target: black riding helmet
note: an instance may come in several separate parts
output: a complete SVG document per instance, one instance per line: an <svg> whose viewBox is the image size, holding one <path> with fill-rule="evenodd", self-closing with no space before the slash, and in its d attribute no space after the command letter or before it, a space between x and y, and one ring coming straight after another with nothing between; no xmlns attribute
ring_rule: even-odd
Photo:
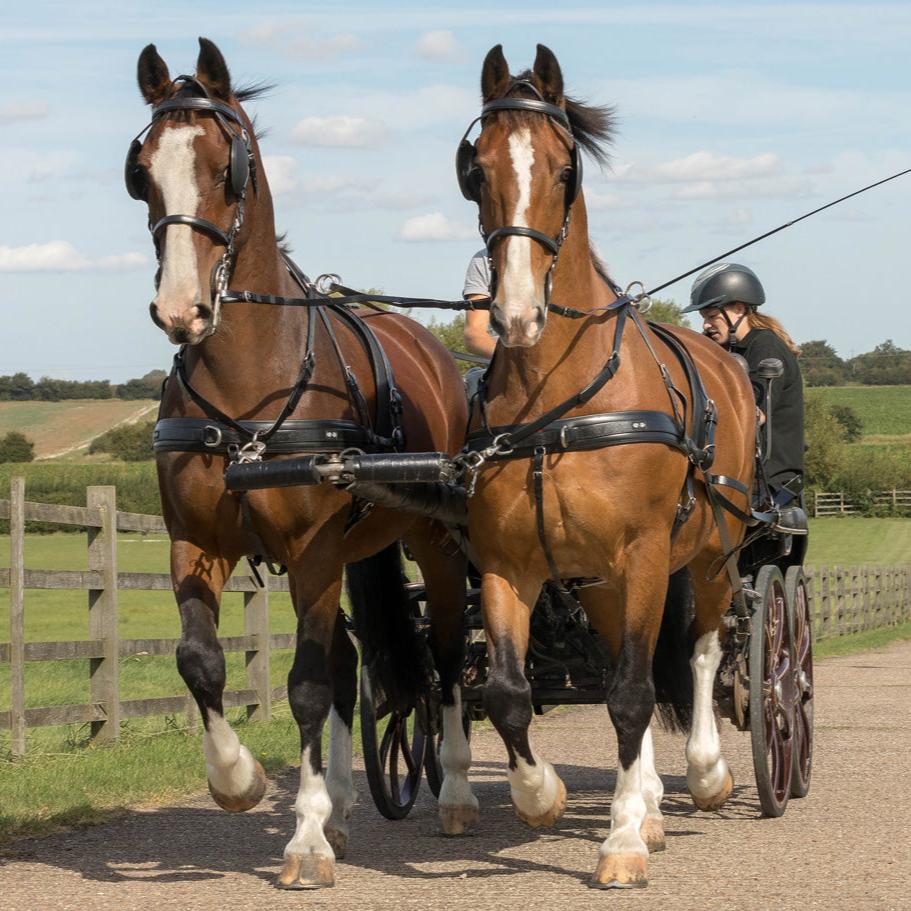
<svg viewBox="0 0 911 911"><path fill-rule="evenodd" d="M739 302L751 308L756 308L765 302L764 290L758 278L752 270L745 266L733 263L717 263L704 270L696 279L691 292L691 304L681 312L688 313L711 307L724 308L726 305Z"/></svg>

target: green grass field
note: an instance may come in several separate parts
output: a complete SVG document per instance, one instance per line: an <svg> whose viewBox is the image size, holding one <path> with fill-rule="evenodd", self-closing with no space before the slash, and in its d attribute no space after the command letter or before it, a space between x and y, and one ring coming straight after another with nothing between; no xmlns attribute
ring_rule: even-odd
<svg viewBox="0 0 911 911"><path fill-rule="evenodd" d="M807 397L820 397L829 405L846 405L852 408L862 420L864 436L878 436L882 435L891 437L911 435L911 386L843 386L841 387L818 387L807 389Z"/></svg>
<svg viewBox="0 0 911 911"><path fill-rule="evenodd" d="M69 455L74 452L84 454L90 441L121 422L132 420L142 415L153 416L158 403L147 400L132 401L117 399L101 400L77 400L57 402L26 401L22 402L0 402L0 437L13 430L23 432L35 445L35 456L39 459Z"/></svg>

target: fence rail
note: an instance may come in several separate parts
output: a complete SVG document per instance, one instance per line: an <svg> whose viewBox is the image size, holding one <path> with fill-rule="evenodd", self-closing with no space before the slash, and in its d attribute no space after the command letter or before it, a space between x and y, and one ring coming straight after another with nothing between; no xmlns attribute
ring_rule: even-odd
<svg viewBox="0 0 911 911"><path fill-rule="evenodd" d="M814 517L860 514L868 504L860 501L843 492L815 491L814 496ZM892 489L878 492L872 495L872 502L877 506L885 506L895 510L911 510L911 490Z"/></svg>
<svg viewBox="0 0 911 911"><path fill-rule="evenodd" d="M0 569L0 588L10 589L10 642L0 644L0 664L10 664L11 693L9 710L0 710L0 730L10 730L13 755L25 755L27 728L72 723L89 723L95 741L118 739L121 719L186 711L192 725L196 723L197 708L189 695L124 700L120 698L120 660L128 657L173 655L178 639L120 639L118 632L118 592L130 590L173 591L168 573L119 572L117 556L117 531L152 533L166 531L162 517L117 511L115 487L88 487L86 507L64 506L26 501L24 478L12 478L10 500L0 500L0 519L10 520L10 569ZM271 650L294 647L294 636L269 634L268 592L289 591L286 578L265 578L262 587L250 576L231 576L223 591L244 594L245 635L220 639L225 652L245 652L246 689L224 692L225 707L245 707L250 720L269 720L272 703L286 694L286 687L271 688L269 676ZM75 641L25 642L24 619L26 590L85 590L89 609L88 639ZM25 522L40 522L84 527L87 533L88 571L34 570L24 568ZM89 661L90 703L26 708L25 663L84 658Z"/></svg>
<svg viewBox="0 0 911 911"><path fill-rule="evenodd" d="M120 699L120 659L140 655L158 656L174 654L178 639L119 639L117 592L131 590L172 591L171 579L167 573L118 572L116 531L165 532L162 518L116 511L115 487L89 487L86 508L26 502L24 478L12 479L10 501L0 501L0 517L10 521L10 569L0 569L0 587L10 590L10 640L0 644L0 664L11 665L11 709L0 712L0 730L10 730L13 755L25 755L27 728L70 723L89 723L96 741L118 739L121 719L186 711L194 724L198 710L188 695L128 700ZM830 638L911 620L911 566L807 566L814 639ZM244 593L244 636L222 637L223 650L246 653L246 688L224 693L225 707L245 707L250 720L269 720L272 703L286 695L286 687L271 688L269 675L271 650L293 648L295 636L269 634L269 593L288 590L287 578L266 577L262 588L249 576L231 576L223 590ZM25 642L25 591L47 589L83 590L88 594L89 637L78 641ZM84 658L90 662L91 703L26 708L25 663ZM24 566L25 523L29 521L80 526L87 529L88 571L30 570Z"/></svg>

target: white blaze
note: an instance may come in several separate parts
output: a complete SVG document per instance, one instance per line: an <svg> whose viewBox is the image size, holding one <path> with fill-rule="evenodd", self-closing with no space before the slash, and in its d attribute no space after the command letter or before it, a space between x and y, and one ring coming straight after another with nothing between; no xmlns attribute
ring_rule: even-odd
<svg viewBox="0 0 911 911"><path fill-rule="evenodd" d="M161 191L166 215L196 215L199 207L200 195L196 177L195 151L193 145L195 137L205 133L199 125L177 127L163 130L157 148L151 157L150 176ZM167 243L158 295L159 300L173 299L195 301L199 295L199 280L193 227L181 225L171 225L164 229L167 234Z"/></svg>
<svg viewBox="0 0 911 911"><path fill-rule="evenodd" d="M535 289L531 266L531 238L508 236L500 242L507 244L506 264L502 282L502 295L498 295L502 304L502 311L507 320L513 317L521 316L538 303L535 299ZM508 147L518 187L518 198L510 225L529 228L527 217L531 196L532 167L535 160L530 128L523 128L514 132L509 136Z"/></svg>

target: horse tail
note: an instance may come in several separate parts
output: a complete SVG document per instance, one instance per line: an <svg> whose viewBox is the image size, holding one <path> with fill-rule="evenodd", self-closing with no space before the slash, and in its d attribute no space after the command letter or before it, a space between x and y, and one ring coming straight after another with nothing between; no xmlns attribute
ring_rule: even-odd
<svg viewBox="0 0 911 911"><path fill-rule="evenodd" d="M399 544L396 542L372 556L347 566L347 583L356 634L361 644L363 668L368 668L374 681L379 684L392 709L406 711L413 706L418 697L428 692L432 673L432 662L427 648L415 625L415 614L406 589Z"/></svg>
<svg viewBox="0 0 911 911"><path fill-rule="evenodd" d="M693 710L693 690L692 673L689 661L691 650L689 631L694 615L694 603L692 581L688 570L684 568L670 576L662 622L654 654L652 667L658 713L662 726L671 731L688 731L691 725Z"/></svg>

